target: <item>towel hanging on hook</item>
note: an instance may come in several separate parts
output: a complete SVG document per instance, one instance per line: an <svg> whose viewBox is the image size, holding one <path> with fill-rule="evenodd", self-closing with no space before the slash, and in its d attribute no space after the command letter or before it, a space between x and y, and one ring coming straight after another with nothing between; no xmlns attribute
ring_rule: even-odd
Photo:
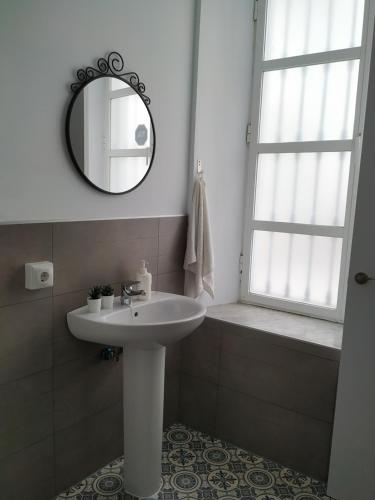
<svg viewBox="0 0 375 500"><path fill-rule="evenodd" d="M197 178L195 179L191 211L189 217L187 244L184 263L185 275L185 283L184 290L186 295L192 297L196 298L200 296L204 290L214 299L214 273L213 250L211 241L210 228L206 195L205 184L203 177L203 171L200 160L197 163Z"/></svg>

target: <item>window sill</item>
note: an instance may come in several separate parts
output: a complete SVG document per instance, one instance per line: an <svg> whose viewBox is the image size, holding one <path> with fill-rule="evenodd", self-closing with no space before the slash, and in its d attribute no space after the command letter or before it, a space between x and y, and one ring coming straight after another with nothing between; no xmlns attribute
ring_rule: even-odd
<svg viewBox="0 0 375 500"><path fill-rule="evenodd" d="M293 342L296 348L301 347L305 350L310 350L319 355L319 348L323 348L326 354L331 353L334 358L338 358L341 350L343 325L329 321L307 317L301 315L278 311L262 307L245 304L239 304L233 303L208 307L207 312L207 317L212 319L221 321L261 332L266 333L273 337L273 341L281 341L287 339L289 344Z"/></svg>

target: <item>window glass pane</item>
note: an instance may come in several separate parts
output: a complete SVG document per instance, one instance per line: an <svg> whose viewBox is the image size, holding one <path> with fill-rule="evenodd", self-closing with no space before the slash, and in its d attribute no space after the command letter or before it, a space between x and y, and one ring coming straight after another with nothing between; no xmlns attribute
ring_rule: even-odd
<svg viewBox="0 0 375 500"><path fill-rule="evenodd" d="M111 149L135 149L150 147L150 118L146 107L141 98L137 94L119 98L111 99ZM137 130L141 130L141 140L137 142Z"/></svg>
<svg viewBox="0 0 375 500"><path fill-rule="evenodd" d="M353 128L359 64L358 60L348 61L265 72L263 78L260 125L260 142L286 142L351 139L353 135Z"/></svg>
<svg viewBox="0 0 375 500"><path fill-rule="evenodd" d="M262 231L254 231L252 250L250 292L258 294L296 301L308 304L336 308L337 302L338 288L341 258L342 240L337 238Z"/></svg>
<svg viewBox="0 0 375 500"><path fill-rule="evenodd" d="M265 49L264 60L321 52L360 46L361 44L364 4L364 0L268 0L266 28Z"/></svg>
<svg viewBox="0 0 375 500"><path fill-rule="evenodd" d="M131 189L140 182L148 170L150 163L150 159L147 157L114 157L110 159L110 192L122 192Z"/></svg>
<svg viewBox="0 0 375 500"><path fill-rule="evenodd" d="M254 219L261 220L296 223L326 225L343 226L345 221L345 213L351 152L325 152L323 153L272 154L260 154L258 158L256 181Z"/></svg>

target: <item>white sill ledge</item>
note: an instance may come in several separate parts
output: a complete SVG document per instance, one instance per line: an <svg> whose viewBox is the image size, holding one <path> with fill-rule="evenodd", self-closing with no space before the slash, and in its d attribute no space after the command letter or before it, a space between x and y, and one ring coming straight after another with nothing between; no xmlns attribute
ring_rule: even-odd
<svg viewBox="0 0 375 500"><path fill-rule="evenodd" d="M245 304L232 303L207 307L207 317L214 319L260 331L300 341L309 344L317 345L332 349L337 351L341 351L343 325L324 320L307 317L301 315L278 311L262 307Z"/></svg>

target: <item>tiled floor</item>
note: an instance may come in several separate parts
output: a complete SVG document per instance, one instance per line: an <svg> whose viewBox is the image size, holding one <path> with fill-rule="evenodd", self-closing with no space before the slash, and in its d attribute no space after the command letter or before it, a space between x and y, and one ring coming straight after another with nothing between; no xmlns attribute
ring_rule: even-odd
<svg viewBox="0 0 375 500"><path fill-rule="evenodd" d="M206 435L200 432L192 430L180 424L175 424L164 433L162 464L162 487L157 496L158 500L209 500L213 499L228 500L313 500L320 499L329 500L324 484L295 471ZM133 499L132 495L124 494L122 481L123 459L119 458L91 476L58 496L58 500L108 500Z"/></svg>

